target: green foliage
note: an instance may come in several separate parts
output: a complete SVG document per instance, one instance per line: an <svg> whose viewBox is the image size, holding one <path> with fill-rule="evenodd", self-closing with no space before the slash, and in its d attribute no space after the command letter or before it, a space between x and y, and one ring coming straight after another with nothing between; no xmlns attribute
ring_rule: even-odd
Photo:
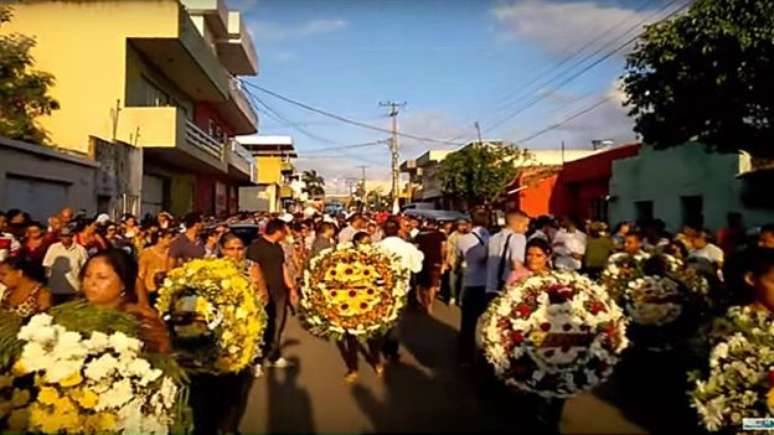
<svg viewBox="0 0 774 435"><path fill-rule="evenodd" d="M47 95L49 89L54 83L54 77L48 73L32 70L34 60L30 53L35 44L34 38L18 34L0 35L0 136L41 144L48 141L47 132L37 124L36 117L47 115L59 108L59 103ZM11 20L12 16L10 8L6 6L0 6L0 27Z"/></svg>
<svg viewBox="0 0 774 435"><path fill-rule="evenodd" d="M452 197L459 199L467 200L470 205L480 205L494 201L518 173L515 163L528 158L530 153L508 146L480 145L472 145L449 155L441 162L439 173L443 192Z"/></svg>
<svg viewBox="0 0 774 435"><path fill-rule="evenodd" d="M371 210L380 211L387 210L390 206L389 198L383 191L382 187L378 187L366 193L366 201L367 207Z"/></svg>
<svg viewBox="0 0 774 435"><path fill-rule="evenodd" d="M54 322L72 331L87 335L96 330L110 335L115 332L121 332L129 336L138 336L138 322L130 315L116 310L97 307L84 300L77 300L52 307L48 313L54 318Z"/></svg>
<svg viewBox="0 0 774 435"><path fill-rule="evenodd" d="M645 142L663 148L696 141L722 152L745 150L757 155L774 155L774 37L774 3L770 0L697 0L686 13L648 27L632 53L628 57L623 83L636 125L634 130L641 134Z"/></svg>
<svg viewBox="0 0 774 435"><path fill-rule="evenodd" d="M325 185L324 178L317 173L316 170L305 170L302 174L301 181L305 183L305 187L303 188L303 192L307 194L311 197L315 197L324 196L325 192L324 185Z"/></svg>
<svg viewBox="0 0 774 435"><path fill-rule="evenodd" d="M0 314L0 372L4 372L8 370L20 355L24 344L16 338L19 331L22 325L22 318L15 314L1 309Z"/></svg>

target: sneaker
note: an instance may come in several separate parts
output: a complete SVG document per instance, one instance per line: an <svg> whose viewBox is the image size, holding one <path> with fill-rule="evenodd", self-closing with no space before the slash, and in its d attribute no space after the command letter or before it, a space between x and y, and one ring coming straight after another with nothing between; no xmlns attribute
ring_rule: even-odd
<svg viewBox="0 0 774 435"><path fill-rule="evenodd" d="M384 365L380 363L374 366L374 370L377 377L378 378L382 378L384 374Z"/></svg>
<svg viewBox="0 0 774 435"><path fill-rule="evenodd" d="M282 357L281 357L275 361L271 362L268 363L267 366L277 368L285 368L292 367L292 363Z"/></svg>
<svg viewBox="0 0 774 435"><path fill-rule="evenodd" d="M449 299L448 306L451 306L456 304L456 299L452 297L452 298Z"/></svg>
<svg viewBox="0 0 774 435"><path fill-rule="evenodd" d="M255 378L259 378L263 376L263 369L261 364L256 364L253 368L253 373Z"/></svg>
<svg viewBox="0 0 774 435"><path fill-rule="evenodd" d="M354 371L350 372L349 372L345 375L344 379L346 383L351 384L358 380L358 372Z"/></svg>

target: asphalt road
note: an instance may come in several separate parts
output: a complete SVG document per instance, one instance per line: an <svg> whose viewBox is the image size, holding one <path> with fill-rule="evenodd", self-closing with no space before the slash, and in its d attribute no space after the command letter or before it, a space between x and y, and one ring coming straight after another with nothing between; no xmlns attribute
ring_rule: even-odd
<svg viewBox="0 0 774 435"><path fill-rule="evenodd" d="M527 433L534 432L534 400L483 381L481 376L472 369L461 368L456 362L456 340L459 310L436 301L433 317L408 308L400 324L402 363L387 366L384 377L379 380L361 356L359 380L351 385L344 382L345 367L334 344L316 338L305 332L294 318L289 321L285 336L283 355L294 363L294 367L286 369L267 369L263 377L255 380L252 386L246 411L241 423L241 430L246 433L283 433L468 432L502 431ZM661 354L653 358L629 355L611 380L593 392L569 399L564 408L560 425L562 433L601 433L694 432L695 425L679 384L684 375L672 369L671 357Z"/></svg>

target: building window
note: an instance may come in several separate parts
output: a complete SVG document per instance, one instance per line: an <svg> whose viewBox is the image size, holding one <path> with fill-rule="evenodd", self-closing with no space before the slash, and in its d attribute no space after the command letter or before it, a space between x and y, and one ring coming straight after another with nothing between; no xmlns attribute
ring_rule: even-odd
<svg viewBox="0 0 774 435"><path fill-rule="evenodd" d="M145 77L142 77L143 85L145 89L145 102L146 106L160 107L171 106L171 101L170 96L152 82Z"/></svg>
<svg viewBox="0 0 774 435"><path fill-rule="evenodd" d="M634 203L635 207L636 218L637 222L648 222L652 221L654 216L654 212L653 201L638 201Z"/></svg>
<svg viewBox="0 0 774 435"><path fill-rule="evenodd" d="M703 197L700 195L695 195L691 196L681 196L681 205L682 221L683 225L689 225L698 228L702 228L704 224L703 203Z"/></svg>
<svg viewBox="0 0 774 435"><path fill-rule="evenodd" d="M608 218L608 203L605 198L592 198L589 204L589 216L594 220L603 222L607 222Z"/></svg>

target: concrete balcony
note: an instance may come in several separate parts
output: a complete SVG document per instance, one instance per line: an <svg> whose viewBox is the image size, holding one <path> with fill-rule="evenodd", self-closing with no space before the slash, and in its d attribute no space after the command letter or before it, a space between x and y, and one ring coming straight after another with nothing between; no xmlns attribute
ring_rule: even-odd
<svg viewBox="0 0 774 435"><path fill-rule="evenodd" d="M252 38L244 24L240 12L236 11L229 11L228 16L227 37L222 39L217 42L216 47L217 52L224 66L234 75L257 75L259 71L259 62Z"/></svg>
<svg viewBox="0 0 774 435"><path fill-rule="evenodd" d="M229 13L224 0L180 0L185 7L189 14L193 16L203 16L208 25L214 32L217 37L221 37L227 35L228 21L228 17Z"/></svg>
<svg viewBox="0 0 774 435"><path fill-rule="evenodd" d="M236 135L247 135L256 133L258 130L259 120L258 116L246 94L242 88L241 83L235 79L231 79L229 87L229 97L228 101L217 104L217 108L220 113L225 119L234 129Z"/></svg>
<svg viewBox="0 0 774 435"><path fill-rule="evenodd" d="M128 38L129 42L151 63L182 90L194 100L220 103L230 98L230 78L219 59L209 46L197 29L187 13L181 9L179 16L180 22L176 37L136 37Z"/></svg>
<svg viewBox="0 0 774 435"><path fill-rule="evenodd" d="M232 141L228 148L227 157L229 175L233 178L247 185L251 185L257 183L257 170L254 159L250 153L236 141Z"/></svg>
<svg viewBox="0 0 774 435"><path fill-rule="evenodd" d="M189 169L193 172L220 174L228 172L224 144L213 138L188 120L181 109L174 107L127 107L120 110L116 139L132 145L144 148L146 157L157 159L173 166Z"/></svg>

